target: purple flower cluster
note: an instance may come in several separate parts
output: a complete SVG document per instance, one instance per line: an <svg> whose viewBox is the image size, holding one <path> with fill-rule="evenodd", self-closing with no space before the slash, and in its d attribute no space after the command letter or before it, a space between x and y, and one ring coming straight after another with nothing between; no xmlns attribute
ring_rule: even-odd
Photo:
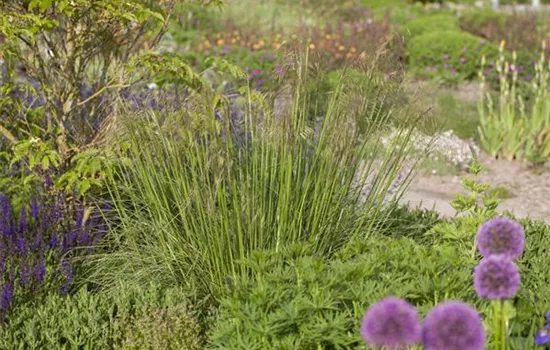
<svg viewBox="0 0 550 350"><path fill-rule="evenodd" d="M507 256L512 259L516 259L520 257L524 249L525 243L525 234L521 224L506 218L497 217L486 222L482 225L480 227L477 234L477 245L480 252L483 257L487 257L491 255L502 254Z"/></svg>
<svg viewBox="0 0 550 350"><path fill-rule="evenodd" d="M379 347L385 347L389 349L404 349L421 342L426 350L484 350L485 334L479 314L469 305L456 301L451 301L440 304L428 313L422 325L419 323L417 309L404 300L396 297L386 297L370 307L363 319L361 327L361 333L364 339L370 346Z"/></svg>
<svg viewBox="0 0 550 350"><path fill-rule="evenodd" d="M468 350L483 350L485 342L485 334L480 317L477 311L467 304L456 301L451 301L440 304L428 313L423 324L422 339L425 350L453 350L457 349Z"/></svg>
<svg viewBox="0 0 550 350"><path fill-rule="evenodd" d="M520 224L509 219L497 217L486 222L479 228L477 235L477 247L484 259L479 263L474 272L474 286L477 293L480 297L492 300L502 300L512 298L518 291L520 284L520 277L519 270L513 260L519 258L523 252L525 243L525 236L524 231Z"/></svg>
<svg viewBox="0 0 550 350"><path fill-rule="evenodd" d="M520 276L518 268L511 259L504 255L492 255L482 260L475 269L474 274L474 287L477 293L480 297L492 300L503 300L512 298L518 291L520 284Z"/></svg>
<svg viewBox="0 0 550 350"><path fill-rule="evenodd" d="M5 282L0 287L0 317L4 316L12 301L16 288L19 294L30 295L46 287L59 288L60 293L67 293L72 283L73 269L69 261L71 257L88 252L96 245L107 229L101 215L95 214L86 218L84 207L75 200L66 200L66 195L61 191L46 200L46 195L39 199L33 198L28 206L23 206L20 210L15 211L9 198L5 195L0 195L0 279ZM88 249L75 250L76 247L88 247Z"/></svg>
<svg viewBox="0 0 550 350"><path fill-rule="evenodd" d="M395 297L388 297L381 300L370 308L365 315L361 328L361 333L366 342L372 346L381 347L386 347L392 349L400 349L412 346L420 341L421 328L418 319L418 313L414 306L399 298Z"/></svg>

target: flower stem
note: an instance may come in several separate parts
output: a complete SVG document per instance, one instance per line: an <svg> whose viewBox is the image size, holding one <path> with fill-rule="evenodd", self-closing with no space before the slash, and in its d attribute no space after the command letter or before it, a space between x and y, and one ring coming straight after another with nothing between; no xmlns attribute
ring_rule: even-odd
<svg viewBox="0 0 550 350"><path fill-rule="evenodd" d="M507 336L507 331L506 318L504 304L503 300L493 300L493 321L494 347L495 350L507 350L507 344L506 340Z"/></svg>

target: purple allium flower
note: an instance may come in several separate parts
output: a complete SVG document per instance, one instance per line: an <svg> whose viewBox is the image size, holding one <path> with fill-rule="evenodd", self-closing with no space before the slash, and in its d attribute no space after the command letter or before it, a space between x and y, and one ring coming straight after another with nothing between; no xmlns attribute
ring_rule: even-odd
<svg viewBox="0 0 550 350"><path fill-rule="evenodd" d="M411 346L417 343L420 339L421 328L418 319L418 314L416 308L404 300L396 297L386 297L370 307L363 319L361 327L361 333L365 341L371 346L386 347L393 349L401 348Z"/></svg>
<svg viewBox="0 0 550 350"><path fill-rule="evenodd" d="M446 60L450 58L450 55L448 54L444 54L442 57L443 60Z"/></svg>
<svg viewBox="0 0 550 350"><path fill-rule="evenodd" d="M480 227L477 234L477 246L482 256L485 257L496 254L502 254L514 259L519 258L523 252L525 243L525 234L521 224L507 218L497 217L487 221L482 225Z"/></svg>
<svg viewBox="0 0 550 350"><path fill-rule="evenodd" d="M445 63L444 66L445 69L448 69L449 68L449 64L447 63Z"/></svg>
<svg viewBox="0 0 550 350"><path fill-rule="evenodd" d="M451 301L440 304L429 312L426 317L422 326L422 339L423 345L426 350L483 350L485 343L485 334L479 314L475 309L467 304L457 301Z"/></svg>
<svg viewBox="0 0 550 350"><path fill-rule="evenodd" d="M519 269L509 257L504 255L492 255L483 259L477 266L474 271L474 287L477 293L480 297L492 300L509 299L513 297L518 291L520 284L520 278Z"/></svg>
<svg viewBox="0 0 550 350"><path fill-rule="evenodd" d="M460 63L464 63L468 60L464 57L461 57L459 60Z"/></svg>

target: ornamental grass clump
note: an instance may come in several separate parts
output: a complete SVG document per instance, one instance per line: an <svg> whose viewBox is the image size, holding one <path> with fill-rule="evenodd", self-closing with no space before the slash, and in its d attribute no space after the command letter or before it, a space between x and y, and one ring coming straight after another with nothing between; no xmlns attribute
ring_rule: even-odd
<svg viewBox="0 0 550 350"><path fill-rule="evenodd" d="M421 329L416 308L404 300L396 297L388 297L379 301L370 308L365 315L361 327L361 333L363 338L369 345L379 347L384 347L388 349L402 349L417 344L420 339Z"/></svg>
<svg viewBox="0 0 550 350"><path fill-rule="evenodd" d="M317 253L326 256L336 251L353 238L368 236L391 215L396 200L409 181L403 181L393 195L388 192L410 150L410 130L403 125L399 136L383 154L380 144L381 131L392 123L394 111L381 109L375 97L356 90L344 78L332 93L321 117L310 114L316 102L307 92L312 85L310 65L307 57L297 57L295 66L289 67L289 87L288 108L276 108L277 102L247 88L239 90L238 103L234 105L223 96L194 93L189 97L187 107L177 113L162 115L145 111L120 116L122 138L127 141L128 151L120 156L129 160L114 171L107 184L118 217L116 227L110 231L111 249L108 253L94 256L90 261L93 281L108 288L120 280L137 284L153 280L164 286L184 286L220 299L227 291L228 282L249 274L249 268L239 263L256 250L271 249L278 251L291 244L308 241ZM350 105L350 97L356 97L358 103ZM386 210L376 204L386 202Z"/></svg>
<svg viewBox="0 0 550 350"><path fill-rule="evenodd" d="M541 55L534 65L535 76L527 75L522 80L518 75L522 67L517 64L517 54L513 53L511 62L507 61L503 53L505 42L503 41L500 47L500 58L493 64L498 74L498 82L500 89L497 101L493 100L490 93L484 91L487 84L487 79L484 67L486 58L482 56L482 68L479 73L481 97L479 105L480 124L478 128L481 144L485 151L495 158L514 159L526 160L536 165L544 164L550 157L550 90L549 86L550 72L550 63L545 55L546 45L543 41Z"/></svg>

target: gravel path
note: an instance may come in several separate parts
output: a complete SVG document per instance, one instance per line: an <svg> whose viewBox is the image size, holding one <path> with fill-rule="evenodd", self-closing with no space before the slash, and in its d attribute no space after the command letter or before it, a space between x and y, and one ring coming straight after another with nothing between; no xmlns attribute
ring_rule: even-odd
<svg viewBox="0 0 550 350"><path fill-rule="evenodd" d="M550 222L550 174L549 170L535 172L522 162L514 162L499 160L493 160L482 156L480 160L488 170L478 175L479 181L490 184L494 187L505 187L510 193L510 198L505 198L499 207L499 211L511 210L519 217L529 217ZM433 175L427 176L419 174L412 183L408 193L402 201L414 207L433 208L445 216L453 216L456 212L449 204L455 197L457 193L465 193L461 186L461 178L467 174L443 176Z"/></svg>

